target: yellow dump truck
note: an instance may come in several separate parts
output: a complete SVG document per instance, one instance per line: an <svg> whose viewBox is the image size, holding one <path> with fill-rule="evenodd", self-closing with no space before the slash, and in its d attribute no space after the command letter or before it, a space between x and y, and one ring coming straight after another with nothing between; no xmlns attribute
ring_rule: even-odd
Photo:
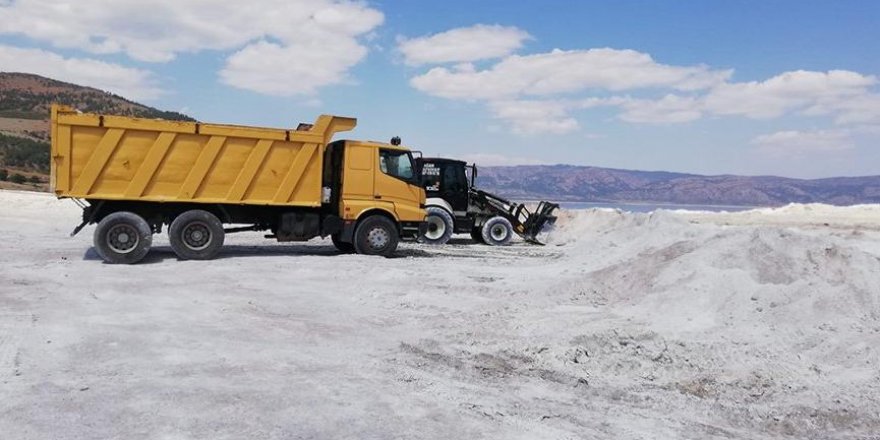
<svg viewBox="0 0 880 440"><path fill-rule="evenodd" d="M97 223L93 243L98 254L109 263L137 263L149 252L153 236L167 226L171 247L181 259L211 259L220 250L226 233L245 231L272 231L267 237L283 241L304 241L319 236L329 236L340 251L391 256L400 239L416 239L425 216L425 195L410 151L398 145L348 140L330 141L334 134L354 129L357 119L323 115L313 124L302 124L294 130L158 120L81 113L68 107L53 106L51 112L51 187L59 198L72 198L83 207L83 221L72 233L77 234L85 225Z"/></svg>

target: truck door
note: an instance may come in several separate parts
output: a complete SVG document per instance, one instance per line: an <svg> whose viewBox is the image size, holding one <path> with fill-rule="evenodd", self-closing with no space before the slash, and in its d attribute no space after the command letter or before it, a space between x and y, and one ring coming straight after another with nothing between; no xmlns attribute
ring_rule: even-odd
<svg viewBox="0 0 880 440"><path fill-rule="evenodd" d="M344 199L353 200L368 200L372 201L374 197L374 174L373 170L376 159L375 157L376 153L374 147L348 144L345 149L344 156L345 166L342 191Z"/></svg>
<svg viewBox="0 0 880 440"><path fill-rule="evenodd" d="M400 221L422 221L424 217L424 212L421 206L422 191L411 154L407 151L394 149L379 148L379 170L375 175L375 193L383 201L394 203L394 208Z"/></svg>

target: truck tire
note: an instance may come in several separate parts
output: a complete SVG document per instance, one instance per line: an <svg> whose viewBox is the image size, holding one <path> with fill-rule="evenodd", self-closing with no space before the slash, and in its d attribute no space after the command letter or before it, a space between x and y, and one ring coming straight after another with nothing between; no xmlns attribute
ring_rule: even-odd
<svg viewBox="0 0 880 440"><path fill-rule="evenodd" d="M350 254L355 252L354 245L351 243L341 241L340 235L338 234L331 235L331 240L333 244L341 253Z"/></svg>
<svg viewBox="0 0 880 440"><path fill-rule="evenodd" d="M419 237L419 241L426 244L439 245L446 244L450 239L454 231L454 221L452 215L442 207L432 206L426 209L426 225L425 232Z"/></svg>
<svg viewBox="0 0 880 440"><path fill-rule="evenodd" d="M511 240L513 235L513 228L510 222L506 218L499 216L495 216L486 221L482 228L482 232L481 235L485 243L492 246L500 246L508 244Z"/></svg>
<svg viewBox="0 0 880 440"><path fill-rule="evenodd" d="M354 249L358 254L391 256L396 250L399 240L398 232L395 223L383 216L379 215L371 215L359 223L355 231L354 238Z"/></svg>
<svg viewBox="0 0 880 440"><path fill-rule="evenodd" d="M471 230L470 235L474 242L481 244L486 244L482 236L482 231L480 227L475 227Z"/></svg>
<svg viewBox="0 0 880 440"><path fill-rule="evenodd" d="M137 263L145 257L150 249L152 241L152 230L146 220L134 213L125 211L119 211L111 214L103 218L98 224L95 230L93 239L96 252L105 262L113 264L130 264Z"/></svg>
<svg viewBox="0 0 880 440"><path fill-rule="evenodd" d="M222 223L215 215L203 210L189 210L176 217L168 229L169 240L172 248L179 258L185 260L207 260L216 256L224 242L225 234Z"/></svg>

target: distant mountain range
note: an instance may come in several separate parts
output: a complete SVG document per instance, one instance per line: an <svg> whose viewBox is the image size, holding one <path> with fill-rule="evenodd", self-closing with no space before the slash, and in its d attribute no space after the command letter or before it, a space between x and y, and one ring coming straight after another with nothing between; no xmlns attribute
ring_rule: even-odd
<svg viewBox="0 0 880 440"><path fill-rule="evenodd" d="M794 202L818 202L842 205L861 203L880 203L880 176L805 180L776 177L708 176L667 172L651 172L564 165L532 165L507 167L480 167L477 185L483 188L517 200L544 199L561 201L624 202L765 206L777 205ZM0 72L0 176L7 175L6 181L0 182L0 188L35 189L48 189L49 151L48 117L51 102L66 104L85 112L190 121L195 119L181 113L165 111L134 102L108 92L55 80L31 74ZM9 177L17 174L28 179L25 183L11 183Z"/></svg>
<svg viewBox="0 0 880 440"><path fill-rule="evenodd" d="M571 165L529 165L506 167L482 167L478 169L478 187L515 199L542 199L562 201L609 202L633 202L710 205L772 206L790 203L825 203L839 205L867 203L880 203L880 176L831 178L810 180L767 176L750 177L729 175L711 176L666 172L635 171Z"/></svg>

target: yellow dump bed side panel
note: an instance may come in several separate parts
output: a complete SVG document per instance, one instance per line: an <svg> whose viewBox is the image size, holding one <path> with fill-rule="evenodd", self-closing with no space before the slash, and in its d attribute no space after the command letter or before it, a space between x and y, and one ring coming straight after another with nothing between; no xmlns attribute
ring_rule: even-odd
<svg viewBox="0 0 880 440"><path fill-rule="evenodd" d="M321 202L321 179L324 147L336 132L351 130L356 125L356 119L322 115L309 130L291 130L144 119L79 113L66 107L53 106L51 123L52 144L51 179L52 189L58 197L169 202L224 203L264 205L319 206Z"/></svg>

